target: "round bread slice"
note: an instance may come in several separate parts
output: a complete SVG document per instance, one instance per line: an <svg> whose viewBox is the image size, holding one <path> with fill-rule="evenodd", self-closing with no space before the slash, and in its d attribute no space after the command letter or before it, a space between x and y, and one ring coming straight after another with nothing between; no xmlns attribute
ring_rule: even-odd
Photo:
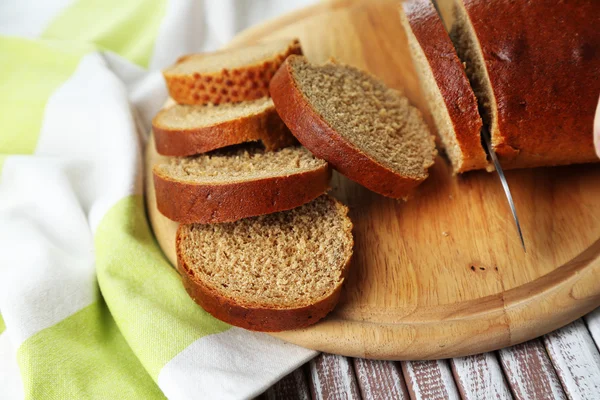
<svg viewBox="0 0 600 400"><path fill-rule="evenodd" d="M302 328L315 323L327 315L337 304L352 254L353 243L352 224L347 215L348 209L334 198L324 195L307 204L289 211L251 218L232 223L211 225L183 224L178 229L176 243L178 266L185 287L190 296L211 315L230 324L247 329L259 331L278 331Z"/></svg>
<svg viewBox="0 0 600 400"><path fill-rule="evenodd" d="M169 158L165 162L152 167L156 194L157 207L162 214L172 220L183 223L212 223L231 222L243 218L292 209L308 202L328 191L331 172L326 162L313 156L307 149L299 146L286 148L273 152L269 152L257 146L251 147L239 147L183 158Z"/></svg>
<svg viewBox="0 0 600 400"><path fill-rule="evenodd" d="M434 164L436 153L434 139L420 113L399 91L388 88L385 84L364 72L352 67L330 62L323 65L311 65L303 56L290 56L277 72L271 82L270 91L277 111L285 123L301 143L317 156L326 160L341 173L377 193L394 198L406 198L414 188L428 177L427 169Z"/></svg>
<svg viewBox="0 0 600 400"><path fill-rule="evenodd" d="M254 141L261 141L267 150L271 151L298 143L278 115L270 98L262 98L255 100L238 103L227 103L216 106L212 105L177 105L161 110L155 117L152 122L157 152L163 155L172 156L186 156L203 153L228 146Z"/></svg>
<svg viewBox="0 0 600 400"><path fill-rule="evenodd" d="M187 104L199 104L236 102L257 99L269 95L268 87L270 79L289 54L303 54L298 40L281 39L250 46L203 54L194 54L181 57L176 64L164 70L163 74L171 97L178 103Z"/></svg>

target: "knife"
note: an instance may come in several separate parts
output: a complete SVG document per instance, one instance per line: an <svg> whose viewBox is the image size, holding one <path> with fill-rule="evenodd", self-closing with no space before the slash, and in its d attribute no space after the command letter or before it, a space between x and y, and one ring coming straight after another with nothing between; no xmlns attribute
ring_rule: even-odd
<svg viewBox="0 0 600 400"><path fill-rule="evenodd" d="M487 152L497 172L505 193L508 202L510 207L524 252L526 253L526 248L520 224L514 203L507 181L500 163L491 143L491 136L489 131L486 127L482 127L481 134Z"/></svg>

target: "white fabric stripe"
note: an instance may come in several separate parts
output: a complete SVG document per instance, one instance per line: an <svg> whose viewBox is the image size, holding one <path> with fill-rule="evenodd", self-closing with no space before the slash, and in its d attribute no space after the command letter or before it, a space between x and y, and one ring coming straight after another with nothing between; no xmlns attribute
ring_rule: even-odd
<svg viewBox="0 0 600 400"><path fill-rule="evenodd" d="M317 352L286 343L265 334L252 332L233 327L227 331L198 339L175 357L163 367L158 378L158 385L170 400L201 398L214 399L233 399L252 398L261 393L284 376L318 354Z"/></svg>
<svg viewBox="0 0 600 400"><path fill-rule="evenodd" d="M158 34L155 42L154 49L149 65L149 70L155 70L162 69L173 63L181 55L193 52L197 52L212 45L216 45L202 22L204 13L202 0L168 0L165 15L159 27Z"/></svg>
<svg viewBox="0 0 600 400"><path fill-rule="evenodd" d="M127 93L123 85L108 68L100 55L93 53L83 57L73 75L51 97L46 106L43 123L35 155L50 155L78 161L80 166L71 178L72 188L80 202L80 206L89 218L89 222L94 232L101 219L115 202L130 194L142 194L141 160L137 135L131 135L136 132L136 127L127 98Z"/></svg>
<svg viewBox="0 0 600 400"><path fill-rule="evenodd" d="M72 4L75 0L2 0L0 3L0 34L7 35L12 35L31 38L39 37L46 29L49 24L65 9Z"/></svg>
<svg viewBox="0 0 600 400"><path fill-rule="evenodd" d="M4 163L0 189L0 303L9 336L16 347L34 334L57 323L92 303L99 297L96 283L92 231L114 203L131 193L141 193L141 164L138 139L123 84L106 67L99 54L90 54L82 58L73 75L51 95L47 103L35 156L10 156Z"/></svg>
<svg viewBox="0 0 600 400"><path fill-rule="evenodd" d="M0 305L11 341L17 348L25 340L44 328L51 326L93 302L97 297L94 266L92 237L84 215L72 190L69 175L76 174L79 166L50 158L38 158L23 156L12 156L5 161L0 189L0 241L2 249L0 253Z"/></svg>
<svg viewBox="0 0 600 400"><path fill-rule="evenodd" d="M24 398L23 384L16 358L16 348L12 344L6 332L0 334L0 388L3 400L19 400Z"/></svg>

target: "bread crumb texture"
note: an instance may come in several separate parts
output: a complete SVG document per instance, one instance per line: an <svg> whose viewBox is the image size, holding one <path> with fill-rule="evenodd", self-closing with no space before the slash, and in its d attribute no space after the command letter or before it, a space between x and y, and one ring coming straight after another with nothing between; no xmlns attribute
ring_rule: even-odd
<svg viewBox="0 0 600 400"><path fill-rule="evenodd" d="M192 157L171 157L166 163L155 166L156 173L184 182L193 183L231 183L289 175L324 167L326 162L313 156L306 148L300 146L283 148L277 151L267 151L258 145L250 146L237 146Z"/></svg>
<svg viewBox="0 0 600 400"><path fill-rule="evenodd" d="M393 171L411 178L422 179L427 177L427 168L433 165L436 152L432 136L418 109L410 104L408 99L397 90L389 88L382 82L356 68L331 62L323 65L314 65L309 63L302 57L292 57L290 61L294 80L300 90L320 116L337 132L352 144L375 160Z"/></svg>
<svg viewBox="0 0 600 400"><path fill-rule="evenodd" d="M206 225L197 224L183 225L180 229L180 254L188 268L187 272L191 277L224 296L246 305L281 309L301 307L312 304L330 295L343 281L343 272L352 254L352 224L347 215L347 208L329 196L324 195L298 208L288 211L244 219L233 223Z"/></svg>
<svg viewBox="0 0 600 400"><path fill-rule="evenodd" d="M273 101L269 98L263 98L255 100L236 103L226 103L216 106L211 104L205 105L188 105L176 104L160 112L153 122L160 127L164 129L179 130L190 130L207 127L242 118L248 118L274 109Z"/></svg>

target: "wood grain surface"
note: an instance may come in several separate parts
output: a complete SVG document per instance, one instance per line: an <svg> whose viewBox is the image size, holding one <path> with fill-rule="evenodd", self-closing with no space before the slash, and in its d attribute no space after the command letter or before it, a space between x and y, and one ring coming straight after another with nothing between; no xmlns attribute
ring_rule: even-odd
<svg viewBox="0 0 600 400"><path fill-rule="evenodd" d="M566 397L558 377L541 340L537 339L508 348L503 349L499 351L499 355L503 369L515 398L520 400L535 399L549 399L564 400ZM573 360L575 364L579 360Z"/></svg>
<svg viewBox="0 0 600 400"><path fill-rule="evenodd" d="M470 355L506 347L540 336L569 323L600 305L600 166L592 165L510 171L507 175L523 227L528 253L522 250L497 176L480 171L453 178L446 161L440 156L431 172L431 176L407 203L381 197L334 173L332 194L348 205L355 228L355 255L340 303L327 319L310 328L276 334L279 338L311 348L344 355L382 359L432 359ZM241 34L231 45L238 45L276 37L299 37L307 56L317 63L331 57L370 71L392 86L403 90L431 121L420 93L397 14L398 2L383 0L373 2L356 0L321 4ZM168 258L174 262L174 234L177 226L156 211L150 167L159 160L150 138L146 158L148 212L157 238Z"/></svg>
<svg viewBox="0 0 600 400"><path fill-rule="evenodd" d="M451 360L451 366L455 380L461 394L462 399L466 400L485 399L489 399L508 400L513 398L509 388L504 378L500 364L495 353L485 353L481 354L457 358Z"/></svg>
<svg viewBox="0 0 600 400"><path fill-rule="evenodd" d="M354 367L361 394L363 399L389 398L399 400L409 400L409 395L402 374L400 367L394 361L380 360L370 360L357 358L352 360L354 361Z"/></svg>
<svg viewBox="0 0 600 400"><path fill-rule="evenodd" d="M323 353L318 356L309 362L310 377L312 392L312 399L317 400L357 400L361 398L353 367L351 360L345 357L337 355Z"/></svg>
<svg viewBox="0 0 600 400"><path fill-rule="evenodd" d="M410 361L402 362L402 368L411 399L424 400L457 400L461 398L457 387L455 383L449 363L445 360L438 360L434 361Z"/></svg>

